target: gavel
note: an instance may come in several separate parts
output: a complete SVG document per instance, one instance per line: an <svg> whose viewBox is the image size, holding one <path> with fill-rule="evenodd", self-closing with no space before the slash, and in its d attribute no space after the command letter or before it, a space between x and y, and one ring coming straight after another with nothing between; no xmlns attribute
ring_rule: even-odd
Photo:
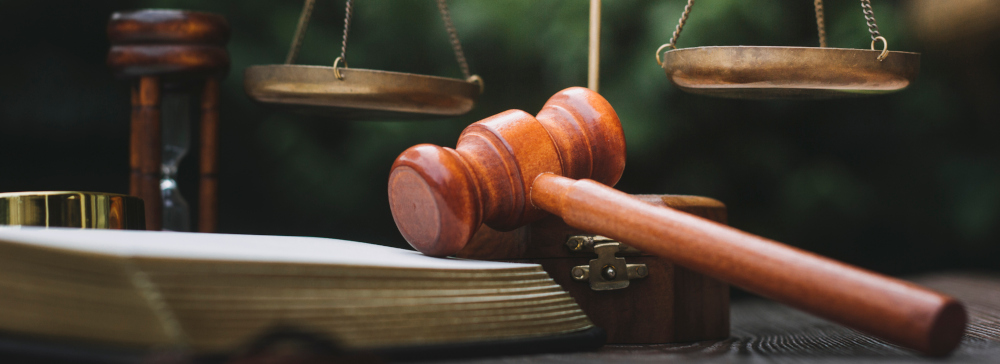
<svg viewBox="0 0 1000 364"><path fill-rule="evenodd" d="M483 222L498 230L510 230L544 217L548 213L558 215L570 226L613 239L746 290L931 356L945 355L957 347L965 330L966 311L958 300L909 282L878 274L667 207L651 205L612 188L623 174L626 150L624 134L617 114L603 97L588 89L576 87L563 90L551 97L535 117L521 110L510 110L471 124L461 134L455 149L422 143L406 150L394 161L389 178L388 193L393 219L405 239L417 250L431 256L450 256L465 246Z"/></svg>

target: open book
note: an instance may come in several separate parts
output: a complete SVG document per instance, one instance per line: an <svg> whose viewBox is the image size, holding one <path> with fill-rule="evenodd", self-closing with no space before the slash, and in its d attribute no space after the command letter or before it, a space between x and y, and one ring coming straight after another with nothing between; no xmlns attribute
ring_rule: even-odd
<svg viewBox="0 0 1000 364"><path fill-rule="evenodd" d="M0 228L0 331L33 337L107 344L137 348L182 347L198 352L226 352L237 348L274 326L294 326L324 334L345 348L363 350L554 336L589 330L593 326L572 298L537 265L434 258L412 251L348 241L320 238L103 230L19 228Z"/></svg>

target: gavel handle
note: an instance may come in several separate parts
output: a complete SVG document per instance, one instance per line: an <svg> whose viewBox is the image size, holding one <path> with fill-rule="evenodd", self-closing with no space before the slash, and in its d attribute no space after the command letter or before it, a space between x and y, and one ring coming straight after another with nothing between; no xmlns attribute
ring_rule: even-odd
<svg viewBox="0 0 1000 364"><path fill-rule="evenodd" d="M531 202L537 207L562 217L569 226L613 238L648 253L668 259L680 265L763 296L929 355L945 355L957 346L964 331L966 319L965 309L957 300L911 283L888 277L757 236L705 219L669 208L648 204L612 188L590 180L577 180L546 173L535 178L531 190Z"/></svg>

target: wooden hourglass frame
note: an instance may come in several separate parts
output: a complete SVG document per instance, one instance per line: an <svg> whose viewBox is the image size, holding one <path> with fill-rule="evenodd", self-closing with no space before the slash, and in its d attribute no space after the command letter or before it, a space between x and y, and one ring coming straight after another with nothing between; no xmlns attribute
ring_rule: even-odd
<svg viewBox="0 0 1000 364"><path fill-rule="evenodd" d="M217 167L220 80L228 71L230 60L225 47L230 35L229 25L225 18L215 14L175 10L139 10L113 13L107 27L111 48L106 62L117 77L131 80L130 188L129 193L145 200L147 230L161 230L163 226L163 196L161 192L163 123L163 95L167 92L187 92L195 95L200 93L200 102L196 102L200 116L200 181L197 231L214 232L217 227Z"/></svg>

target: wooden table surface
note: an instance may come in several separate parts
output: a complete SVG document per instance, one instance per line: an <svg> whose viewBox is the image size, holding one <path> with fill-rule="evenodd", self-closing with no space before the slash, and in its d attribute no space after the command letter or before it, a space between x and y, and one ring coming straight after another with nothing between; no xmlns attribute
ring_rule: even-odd
<svg viewBox="0 0 1000 364"><path fill-rule="evenodd" d="M890 362L895 363L927 362L944 363L1000 363L1000 273L950 273L913 277L913 281L956 297L965 303L969 314L969 323L961 346L946 358L928 358L774 302L755 298L734 301L731 308L731 338L722 341L681 344L645 345L608 345L594 352L508 357L453 361L447 363L622 363L645 362L668 363L840 363Z"/></svg>

